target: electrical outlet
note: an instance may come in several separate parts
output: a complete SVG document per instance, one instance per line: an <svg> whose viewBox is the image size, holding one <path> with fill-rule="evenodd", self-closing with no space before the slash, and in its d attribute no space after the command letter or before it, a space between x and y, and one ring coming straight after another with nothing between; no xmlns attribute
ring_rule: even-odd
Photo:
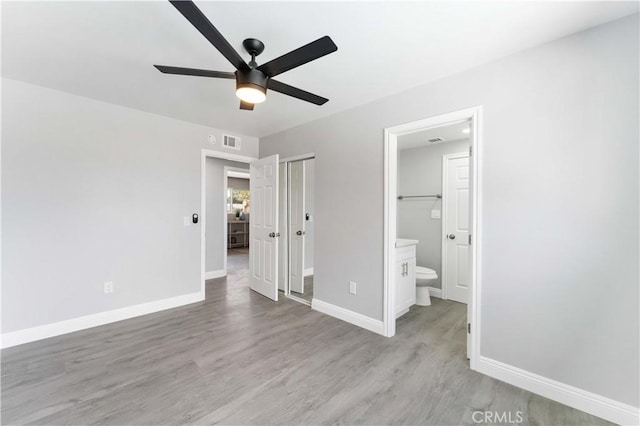
<svg viewBox="0 0 640 426"><path fill-rule="evenodd" d="M109 294L114 292L114 286L112 281L108 281L110 282L104 282L104 292L105 294Z"/></svg>
<svg viewBox="0 0 640 426"><path fill-rule="evenodd" d="M357 286L356 282L352 281L350 281L349 286L349 290L350 294L356 295L356 286Z"/></svg>

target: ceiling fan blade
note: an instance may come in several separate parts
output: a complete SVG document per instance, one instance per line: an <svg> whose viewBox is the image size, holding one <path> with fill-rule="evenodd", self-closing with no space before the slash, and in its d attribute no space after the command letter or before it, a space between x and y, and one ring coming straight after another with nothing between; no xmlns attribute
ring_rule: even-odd
<svg viewBox="0 0 640 426"><path fill-rule="evenodd" d="M177 67L169 66L155 65L153 66L163 73L170 74L183 75L196 76L218 78L235 79L235 73L231 72L226 72L216 71L197 69Z"/></svg>
<svg viewBox="0 0 640 426"><path fill-rule="evenodd" d="M327 99L303 90L269 78L268 83L268 89L290 96L318 105L322 105L329 101Z"/></svg>
<svg viewBox="0 0 640 426"><path fill-rule="evenodd" d="M176 0L170 0L170 3L219 51L237 69L246 69L249 67L242 58L222 35L213 25L192 1Z"/></svg>
<svg viewBox="0 0 640 426"><path fill-rule="evenodd" d="M252 111L254 108L254 104L249 103L241 100L240 105L240 109L243 110L248 110Z"/></svg>
<svg viewBox="0 0 640 426"><path fill-rule="evenodd" d="M261 65L257 68L268 76L272 77L302 65L326 55L336 51L337 47L329 36L325 36L317 40Z"/></svg>

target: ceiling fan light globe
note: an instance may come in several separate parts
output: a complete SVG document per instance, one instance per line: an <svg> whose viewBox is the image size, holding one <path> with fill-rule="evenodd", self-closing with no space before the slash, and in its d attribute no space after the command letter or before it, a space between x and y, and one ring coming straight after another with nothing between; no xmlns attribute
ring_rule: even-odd
<svg viewBox="0 0 640 426"><path fill-rule="evenodd" d="M266 100L266 95L265 91L262 91L257 88L253 87L239 87L236 91L237 97L243 101L253 104L261 103Z"/></svg>

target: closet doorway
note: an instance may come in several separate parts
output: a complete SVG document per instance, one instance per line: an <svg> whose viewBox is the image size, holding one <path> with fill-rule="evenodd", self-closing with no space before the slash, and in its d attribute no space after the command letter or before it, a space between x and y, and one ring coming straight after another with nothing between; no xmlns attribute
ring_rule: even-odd
<svg viewBox="0 0 640 426"><path fill-rule="evenodd" d="M278 288L285 296L311 307L314 291L314 256L313 252L314 240L314 219L315 213L314 198L314 179L315 159L313 155L280 160L279 169L280 194L279 203L279 229L281 229L281 243L279 247L279 267Z"/></svg>

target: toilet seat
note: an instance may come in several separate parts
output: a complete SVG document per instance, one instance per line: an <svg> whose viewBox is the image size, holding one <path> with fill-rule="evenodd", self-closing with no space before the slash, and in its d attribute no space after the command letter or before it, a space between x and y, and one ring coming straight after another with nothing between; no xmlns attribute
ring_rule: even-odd
<svg viewBox="0 0 640 426"><path fill-rule="evenodd" d="M429 279L429 280L438 278L437 273L433 270L425 267L417 266L416 267L416 279L422 279L426 280Z"/></svg>

